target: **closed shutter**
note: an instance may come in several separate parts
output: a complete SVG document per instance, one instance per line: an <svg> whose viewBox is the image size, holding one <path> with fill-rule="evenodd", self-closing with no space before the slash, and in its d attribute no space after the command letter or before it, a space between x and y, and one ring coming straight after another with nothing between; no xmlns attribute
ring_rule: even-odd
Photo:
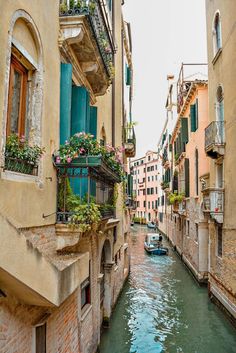
<svg viewBox="0 0 236 353"><path fill-rule="evenodd" d="M197 128L196 119L196 105L194 104L195 105L190 105L190 112L191 128L191 132L195 132Z"/></svg>
<svg viewBox="0 0 236 353"><path fill-rule="evenodd" d="M188 118L181 118L181 137L182 143L188 143Z"/></svg>
<svg viewBox="0 0 236 353"><path fill-rule="evenodd" d="M184 165L185 169L185 196L188 197L190 196L190 185L189 181L190 183L189 176L189 160L187 157L185 160L185 167Z"/></svg>
<svg viewBox="0 0 236 353"><path fill-rule="evenodd" d="M66 64L62 63L61 66L60 89L60 144L64 144L66 140L69 140L71 133L71 112L72 90L72 65L70 64Z"/></svg>

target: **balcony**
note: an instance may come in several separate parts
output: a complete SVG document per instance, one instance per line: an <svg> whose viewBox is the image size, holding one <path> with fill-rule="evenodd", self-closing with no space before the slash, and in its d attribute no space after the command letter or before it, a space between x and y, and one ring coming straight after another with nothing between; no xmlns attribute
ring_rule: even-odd
<svg viewBox="0 0 236 353"><path fill-rule="evenodd" d="M100 0L82 0L69 1L65 0L61 1L59 14L60 20L60 35L59 44L62 55L66 62L72 63L75 80L85 76L86 80L82 83L96 96L103 95L106 91L114 74L113 62L115 49L112 33L110 26L110 22L105 9Z"/></svg>
<svg viewBox="0 0 236 353"><path fill-rule="evenodd" d="M136 139L135 134L134 127L126 127L124 130L124 141L125 155L130 158L131 158L135 157L136 151Z"/></svg>
<svg viewBox="0 0 236 353"><path fill-rule="evenodd" d="M203 196L203 210L205 213L209 213L212 218L218 223L223 223L224 202L224 189L214 188L207 188L202 190Z"/></svg>
<svg viewBox="0 0 236 353"><path fill-rule="evenodd" d="M214 159L216 159L224 155L225 145L225 128L224 121L214 121L210 123L210 124L205 130L205 151L208 156Z"/></svg>

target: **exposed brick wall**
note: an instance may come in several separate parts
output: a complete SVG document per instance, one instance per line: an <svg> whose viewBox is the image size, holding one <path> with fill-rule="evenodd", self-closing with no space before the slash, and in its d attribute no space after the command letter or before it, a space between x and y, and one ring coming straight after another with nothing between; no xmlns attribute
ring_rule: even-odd
<svg viewBox="0 0 236 353"><path fill-rule="evenodd" d="M43 315L48 309L40 307L24 305L15 302L13 298L8 299L2 299L0 303L0 353L32 353L33 333L33 326ZM78 293L74 292L59 308L53 310L53 312L47 321L47 353L80 353L79 333L78 328L78 310L77 303Z"/></svg>

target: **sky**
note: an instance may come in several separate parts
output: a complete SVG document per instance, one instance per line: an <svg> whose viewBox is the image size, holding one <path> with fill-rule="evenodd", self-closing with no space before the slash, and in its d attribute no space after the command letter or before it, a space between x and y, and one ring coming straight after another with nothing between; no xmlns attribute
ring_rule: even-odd
<svg viewBox="0 0 236 353"><path fill-rule="evenodd" d="M137 140L137 149L136 158L142 157L147 150L156 150L158 141L163 128L166 116L165 106L168 90L167 74L174 74L176 79L180 70L181 63L207 63L205 4L205 0L125 0L125 4L123 7L124 19L131 24L133 51L134 81L133 120L138 123L135 128Z"/></svg>

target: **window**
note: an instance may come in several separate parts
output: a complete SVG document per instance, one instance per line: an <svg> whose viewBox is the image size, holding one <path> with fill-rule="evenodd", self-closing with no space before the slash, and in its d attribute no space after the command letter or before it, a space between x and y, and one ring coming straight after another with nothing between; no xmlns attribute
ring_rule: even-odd
<svg viewBox="0 0 236 353"><path fill-rule="evenodd" d="M35 329L35 353L46 353L46 323L42 324L44 325L36 326Z"/></svg>
<svg viewBox="0 0 236 353"><path fill-rule="evenodd" d="M143 170L144 174L146 172L146 168L144 168Z"/></svg>
<svg viewBox="0 0 236 353"><path fill-rule="evenodd" d="M189 236L190 228L190 221L188 220L186 220L186 235Z"/></svg>
<svg viewBox="0 0 236 353"><path fill-rule="evenodd" d="M222 41L221 24L220 15L218 11L215 15L213 23L213 48L214 56L217 54L222 47Z"/></svg>
<svg viewBox="0 0 236 353"><path fill-rule="evenodd" d="M115 243L117 240L117 227L114 227L113 232L113 242Z"/></svg>
<svg viewBox="0 0 236 353"><path fill-rule="evenodd" d="M90 280L88 277L81 285L81 309L83 309L86 304L90 304L91 303L90 292Z"/></svg>
<svg viewBox="0 0 236 353"><path fill-rule="evenodd" d="M152 201L152 209L154 209L154 201Z"/></svg>
<svg viewBox="0 0 236 353"><path fill-rule="evenodd" d="M220 257L222 257L223 249L222 251L223 246L222 231L222 227L220 224L217 228L217 255Z"/></svg>
<svg viewBox="0 0 236 353"><path fill-rule="evenodd" d="M151 159L151 156L148 156L148 161L152 160Z"/></svg>
<svg viewBox="0 0 236 353"><path fill-rule="evenodd" d="M199 228L198 224L195 224L195 241L198 242L198 236Z"/></svg>
<svg viewBox="0 0 236 353"><path fill-rule="evenodd" d="M220 84L220 86L218 86L216 94L216 127L215 138L215 142L220 144L225 142L224 133L224 97L223 88Z"/></svg>
<svg viewBox="0 0 236 353"><path fill-rule="evenodd" d="M143 207L146 207L146 201L143 202Z"/></svg>
<svg viewBox="0 0 236 353"><path fill-rule="evenodd" d="M21 135L28 136L29 132L29 124L26 119L27 115L28 97L27 90L28 90L27 86L28 76L28 71L13 55L11 58L10 72L9 85L8 104L7 127L7 135L14 133Z"/></svg>
<svg viewBox="0 0 236 353"><path fill-rule="evenodd" d="M143 183L145 183L145 178L143 178Z"/></svg>
<svg viewBox="0 0 236 353"><path fill-rule="evenodd" d="M150 202L148 202L148 209L150 209Z"/></svg>
<svg viewBox="0 0 236 353"><path fill-rule="evenodd" d="M156 186L155 191L155 193L158 194L158 188Z"/></svg>
<svg viewBox="0 0 236 353"><path fill-rule="evenodd" d="M150 177L148 177L148 182L150 182Z"/></svg>

